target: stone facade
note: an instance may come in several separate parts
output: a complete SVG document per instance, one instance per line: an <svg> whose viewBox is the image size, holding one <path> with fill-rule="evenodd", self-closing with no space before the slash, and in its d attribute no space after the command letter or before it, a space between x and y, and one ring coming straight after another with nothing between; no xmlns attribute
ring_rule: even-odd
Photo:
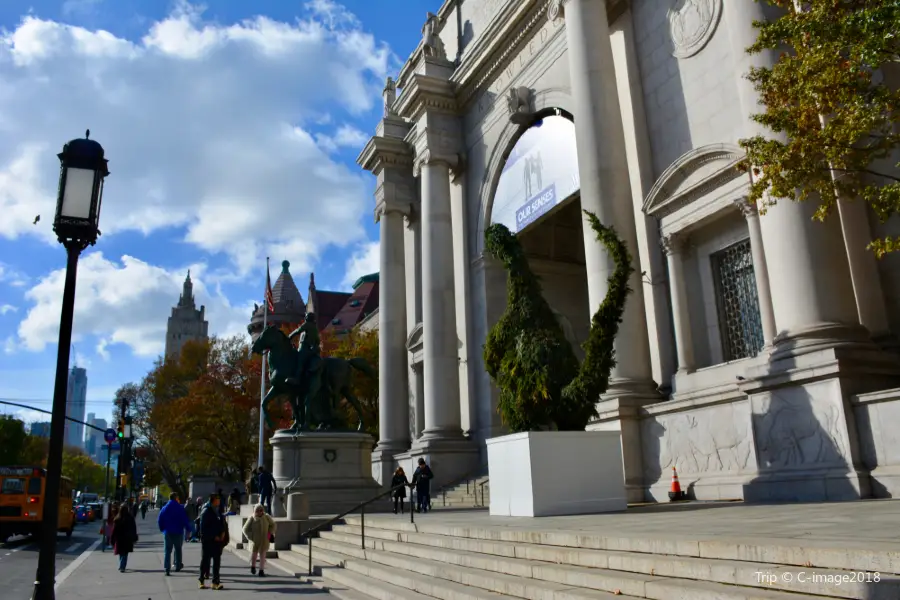
<svg viewBox="0 0 900 600"><path fill-rule="evenodd" d="M873 235L897 234L897 221L880 224L862 203L845 203L825 224L812 221L812 205L782 201L761 216L746 201L750 179L735 168L742 155L737 141L761 131L749 116L759 111L756 93L744 75L752 65L770 64L775 55L743 52L756 39L752 21L767 18L765 4L742 0L447 0L436 15L429 13L422 40L396 78L385 85L385 114L357 162L377 177L375 217L381 227L380 348L380 440L373 457L373 473L382 483L394 467L420 455L430 459L441 484L485 464L484 440L505 433L497 413L497 391L483 369L482 344L506 303L506 272L483 252L483 231L493 222L508 222L517 232L569 339L578 344L586 338L591 315L605 295L610 262L579 213L585 208L615 227L631 249L637 269L616 347L618 362L591 429L620 430L629 500L664 499L673 465L690 496L699 499L842 499L900 493L900 459L890 446L900 413L900 365L893 340L900 331L900 255L877 262L864 248ZM569 147L542 144L543 129L571 119ZM541 182L556 154L573 156L570 176ZM526 192L518 201L507 191L523 182ZM514 160L525 177L509 183Z"/></svg>
<svg viewBox="0 0 900 600"><path fill-rule="evenodd" d="M177 305L173 307L167 325L165 355L166 359L179 357L184 344L191 340L200 340L204 341L208 339L208 323L205 319L205 306L201 306L198 311L196 307L191 278L189 271L183 285L183 290Z"/></svg>

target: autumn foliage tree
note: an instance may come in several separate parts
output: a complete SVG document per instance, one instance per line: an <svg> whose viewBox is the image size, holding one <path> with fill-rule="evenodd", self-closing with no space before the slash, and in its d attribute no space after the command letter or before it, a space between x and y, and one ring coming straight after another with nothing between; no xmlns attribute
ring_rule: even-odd
<svg viewBox="0 0 900 600"><path fill-rule="evenodd" d="M752 68L748 76L755 86L765 110L752 118L782 137L759 136L739 142L747 152L746 168L754 167L750 198L764 210L768 198L811 199L819 204L816 217L824 220L840 199L865 201L882 222L900 212L900 174L897 169L897 156L900 145L900 36L900 0L767 0L782 10L782 17L770 22L754 23L759 31L757 41L747 52L782 51L772 68ZM873 240L869 246L879 257L900 248L900 239L887 237Z"/></svg>
<svg viewBox="0 0 900 600"><path fill-rule="evenodd" d="M339 336L332 330L325 330L322 335L322 356L347 359L358 357L365 359L371 366L374 372L378 373L379 351L378 330L362 331L358 328L354 328L348 333ZM370 377L354 369L352 373L352 389L362 408L366 431L378 439L378 398L379 390L377 378ZM356 413L346 400L342 400L339 408L343 413L347 423L356 423Z"/></svg>

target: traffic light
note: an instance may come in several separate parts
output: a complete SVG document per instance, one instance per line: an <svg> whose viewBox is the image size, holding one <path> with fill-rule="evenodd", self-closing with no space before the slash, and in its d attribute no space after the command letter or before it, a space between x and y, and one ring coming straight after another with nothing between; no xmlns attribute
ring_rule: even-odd
<svg viewBox="0 0 900 600"><path fill-rule="evenodd" d="M120 486L124 488L127 488L128 482L128 478L127 474L121 474L120 477Z"/></svg>
<svg viewBox="0 0 900 600"><path fill-rule="evenodd" d="M125 419L120 419L118 423L117 437L120 442L124 439L125 435Z"/></svg>

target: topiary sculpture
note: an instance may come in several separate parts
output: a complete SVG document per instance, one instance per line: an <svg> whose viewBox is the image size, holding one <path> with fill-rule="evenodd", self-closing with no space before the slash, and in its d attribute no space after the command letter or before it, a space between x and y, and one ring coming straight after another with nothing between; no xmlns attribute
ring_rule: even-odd
<svg viewBox="0 0 900 600"><path fill-rule="evenodd" d="M513 432L530 431L551 428L569 431L583 430L590 420L597 416L595 402L607 389L611 370L615 366L614 343L630 289L627 282L634 270L628 250L613 228L605 226L590 211L584 211L599 242L605 245L616 266L610 277L607 295L593 316L589 337L583 345L585 359L580 365L555 316L542 294L538 278L531 270L520 242L504 225L494 224L485 231L485 245L487 252L503 263L508 272L507 309L488 334L484 348L486 370L500 390L499 410L503 423Z"/></svg>

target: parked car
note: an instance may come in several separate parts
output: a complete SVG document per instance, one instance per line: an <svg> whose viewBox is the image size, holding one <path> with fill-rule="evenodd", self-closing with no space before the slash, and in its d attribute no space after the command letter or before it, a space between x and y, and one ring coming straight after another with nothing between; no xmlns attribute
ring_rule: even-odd
<svg viewBox="0 0 900 600"><path fill-rule="evenodd" d="M75 506L75 521L78 523L87 523L91 521L92 511L88 507L81 505Z"/></svg>

